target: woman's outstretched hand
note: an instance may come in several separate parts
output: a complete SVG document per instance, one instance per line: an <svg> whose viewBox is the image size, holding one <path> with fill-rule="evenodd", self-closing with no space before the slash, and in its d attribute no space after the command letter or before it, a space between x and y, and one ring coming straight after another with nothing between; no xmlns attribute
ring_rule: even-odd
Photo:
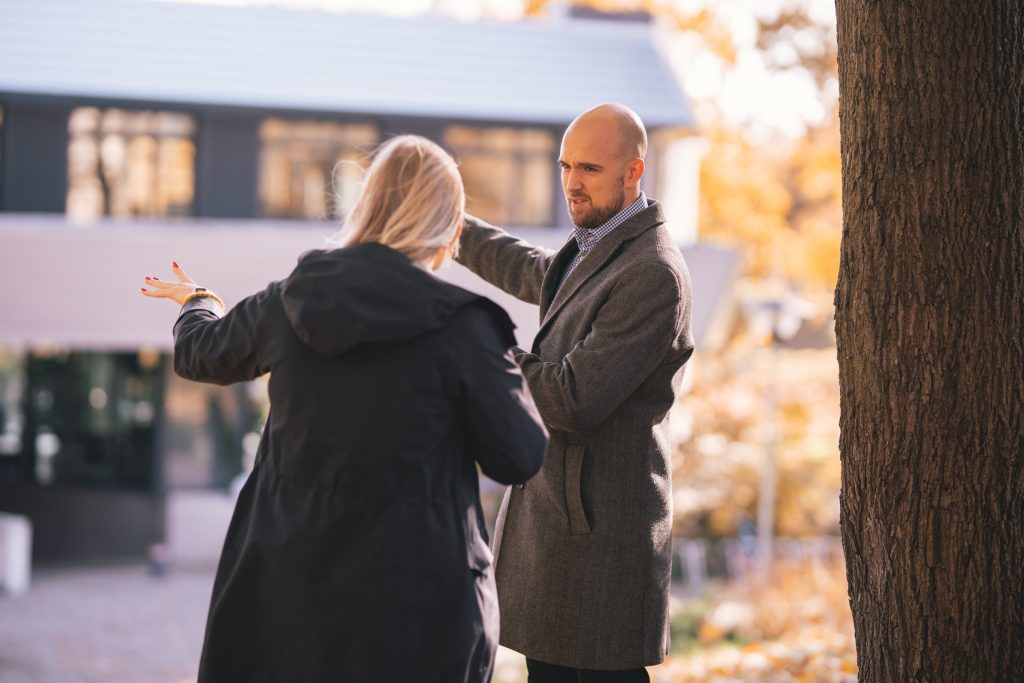
<svg viewBox="0 0 1024 683"><path fill-rule="evenodd" d="M164 281L154 277L146 277L144 281L154 289L140 288L143 295L154 298L164 298L173 300L180 306L184 304L186 298L195 292L197 286L185 272L178 266L177 262L172 262L172 272L177 278L178 282Z"/></svg>

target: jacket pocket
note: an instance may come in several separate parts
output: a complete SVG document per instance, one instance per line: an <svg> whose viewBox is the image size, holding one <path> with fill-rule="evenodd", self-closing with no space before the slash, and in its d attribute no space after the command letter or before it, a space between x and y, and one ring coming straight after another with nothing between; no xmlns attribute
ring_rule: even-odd
<svg viewBox="0 0 1024 683"><path fill-rule="evenodd" d="M475 510L471 509L469 520L464 515L463 520L466 541L467 563L470 570L480 576L487 574L493 564L493 555L484 538L477 520L473 514Z"/></svg>
<svg viewBox="0 0 1024 683"><path fill-rule="evenodd" d="M469 547L467 559L469 567L476 575L486 575L490 569L493 563L493 557L489 547L480 538Z"/></svg>
<svg viewBox="0 0 1024 683"><path fill-rule="evenodd" d="M570 535L579 535L591 533L591 526L583 504L582 491L583 467L585 456L585 447L581 444L569 444L566 448L565 454L564 491L566 511L568 516Z"/></svg>

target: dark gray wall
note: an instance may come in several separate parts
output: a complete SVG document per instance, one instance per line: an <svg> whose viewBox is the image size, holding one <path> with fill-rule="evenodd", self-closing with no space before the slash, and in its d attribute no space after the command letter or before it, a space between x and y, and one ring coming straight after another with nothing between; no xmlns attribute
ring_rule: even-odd
<svg viewBox="0 0 1024 683"><path fill-rule="evenodd" d="M64 213L67 190L68 122L71 106L9 102L4 104L3 143L0 173L0 210L16 212L33 212Z"/></svg>
<svg viewBox="0 0 1024 683"><path fill-rule="evenodd" d="M33 561L41 563L70 562L115 559L145 559L150 545L164 541L165 534L165 505L163 497L151 493L63 486L48 487L32 483L0 482L0 511L28 516L32 524Z"/></svg>
<svg viewBox="0 0 1024 683"><path fill-rule="evenodd" d="M234 111L207 111L198 116L195 215L201 217L247 218L259 216L258 193L259 154L259 127L263 117L253 114Z"/></svg>

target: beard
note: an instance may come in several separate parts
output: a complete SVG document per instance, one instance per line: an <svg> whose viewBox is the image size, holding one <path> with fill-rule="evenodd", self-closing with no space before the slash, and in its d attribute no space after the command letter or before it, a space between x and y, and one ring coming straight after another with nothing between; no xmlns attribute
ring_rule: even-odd
<svg viewBox="0 0 1024 683"><path fill-rule="evenodd" d="M586 230L593 230L604 224L622 208L625 200L624 189L624 177L620 177L617 182L616 187L611 201L606 204L598 206L591 203L590 209L579 215L573 215L572 207L568 197L566 201L570 217L578 228Z"/></svg>

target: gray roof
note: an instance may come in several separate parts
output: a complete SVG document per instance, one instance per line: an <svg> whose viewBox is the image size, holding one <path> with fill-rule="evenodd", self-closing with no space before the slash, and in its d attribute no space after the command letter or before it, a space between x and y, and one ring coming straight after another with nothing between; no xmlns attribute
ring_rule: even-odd
<svg viewBox="0 0 1024 683"><path fill-rule="evenodd" d="M719 347L727 341L728 327L734 303L733 288L742 271L742 258L739 250L701 243L683 249L684 254L693 285L693 298L691 314L691 325L698 352Z"/></svg>
<svg viewBox="0 0 1024 683"><path fill-rule="evenodd" d="M585 109L605 101L618 101L634 108L650 127L691 125L693 117L676 81L653 45L650 25L623 22L575 19L467 23L440 17L393 18L375 15L273 7L208 5L158 0L0 0L0 92L92 97L148 101L563 124Z"/></svg>

